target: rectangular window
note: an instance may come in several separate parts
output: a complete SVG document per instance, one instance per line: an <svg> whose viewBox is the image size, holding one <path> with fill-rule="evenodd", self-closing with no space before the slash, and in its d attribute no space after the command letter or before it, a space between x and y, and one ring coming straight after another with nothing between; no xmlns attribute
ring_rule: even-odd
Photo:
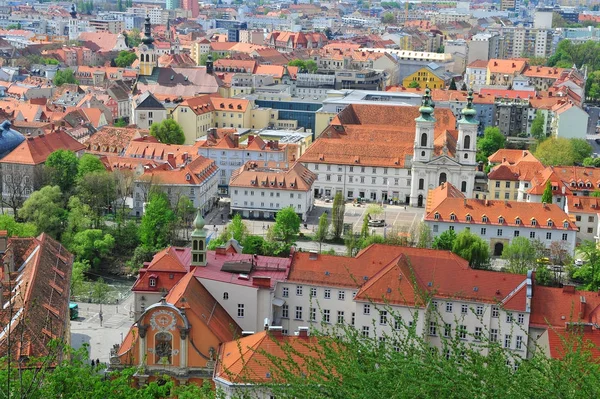
<svg viewBox="0 0 600 399"><path fill-rule="evenodd" d="M495 183L495 187L498 188L500 188L500 181L496 181Z"/></svg>
<svg viewBox="0 0 600 399"><path fill-rule="evenodd" d="M451 302L446 302L446 312L451 313L453 310L453 303Z"/></svg>
<svg viewBox="0 0 600 399"><path fill-rule="evenodd" d="M374 177L372 177L372 183L370 184L376 184L376 178Z"/></svg>
<svg viewBox="0 0 600 399"><path fill-rule="evenodd" d="M576 216L576 221L579 222L581 221L581 216L579 215Z"/></svg>
<svg viewBox="0 0 600 399"><path fill-rule="evenodd" d="M345 291L338 291L338 300L345 300Z"/></svg>
<svg viewBox="0 0 600 399"><path fill-rule="evenodd" d="M490 329L490 342L497 342L498 340L498 329Z"/></svg>
<svg viewBox="0 0 600 399"><path fill-rule="evenodd" d="M458 334L460 339L466 339L467 335L467 327L464 325L460 325L458 329Z"/></svg>
<svg viewBox="0 0 600 399"><path fill-rule="evenodd" d="M331 297L331 289L325 289L324 292L324 298L326 299L330 299Z"/></svg>
<svg viewBox="0 0 600 399"><path fill-rule="evenodd" d="M462 304L461 307L461 314L466 315L468 312L468 306L466 304Z"/></svg>
<svg viewBox="0 0 600 399"><path fill-rule="evenodd" d="M483 311L484 309L483 305L477 305L476 308L476 314L477 316L481 316L483 315Z"/></svg>
<svg viewBox="0 0 600 399"><path fill-rule="evenodd" d="M296 306L295 315L295 319L300 320L301 320L303 315L302 316L303 311L302 306Z"/></svg>
<svg viewBox="0 0 600 399"><path fill-rule="evenodd" d="M514 237L518 237L520 236L520 232L517 230L515 230L514 233Z"/></svg>
<svg viewBox="0 0 600 399"><path fill-rule="evenodd" d="M435 337L437 330L437 326L435 321L431 321L429 324L429 335L434 335Z"/></svg>
<svg viewBox="0 0 600 399"><path fill-rule="evenodd" d="M433 225L432 232L437 233L439 230L439 226L437 225Z"/></svg>
<svg viewBox="0 0 600 399"><path fill-rule="evenodd" d="M394 319L394 329L396 330L400 330L402 325L402 320L401 316L395 316Z"/></svg>
<svg viewBox="0 0 600 399"><path fill-rule="evenodd" d="M524 314L520 313L518 314L517 323L519 324L523 324L524 322Z"/></svg>
<svg viewBox="0 0 600 399"><path fill-rule="evenodd" d="M535 239L535 232L530 232L530 239Z"/></svg>
<svg viewBox="0 0 600 399"><path fill-rule="evenodd" d="M303 286L299 285L297 286L296 287L296 295L298 296L302 296L303 294Z"/></svg>
<svg viewBox="0 0 600 399"><path fill-rule="evenodd" d="M355 326L355 312L352 312L351 317L351 325L354 326Z"/></svg>
<svg viewBox="0 0 600 399"><path fill-rule="evenodd" d="M383 310L385 311L380 311L380 324L384 325L387 324L387 311Z"/></svg>
<svg viewBox="0 0 600 399"><path fill-rule="evenodd" d="M309 320L312 321L316 321L316 308L309 307Z"/></svg>
<svg viewBox="0 0 600 399"><path fill-rule="evenodd" d="M244 304L238 304L238 308L237 317L242 318L244 317Z"/></svg>
<svg viewBox="0 0 600 399"><path fill-rule="evenodd" d="M481 228L481 235L486 235L486 228Z"/></svg>
<svg viewBox="0 0 600 399"><path fill-rule="evenodd" d="M496 318L500 317L499 316L499 307L497 306L492 306L492 312L491 317Z"/></svg>
<svg viewBox="0 0 600 399"><path fill-rule="evenodd" d="M521 350L523 345L523 337L521 336L516 336L516 346L515 344L516 349Z"/></svg>
<svg viewBox="0 0 600 399"><path fill-rule="evenodd" d="M506 322L508 323L512 323L513 321L513 314L510 312L509 311L506 315Z"/></svg>
<svg viewBox="0 0 600 399"><path fill-rule="evenodd" d="M317 293L317 289L315 288L310 288L310 297L313 298L311 297L316 297Z"/></svg>
<svg viewBox="0 0 600 399"><path fill-rule="evenodd" d="M512 336L508 334L506 336L505 334L504 344L504 348L511 348Z"/></svg>
<svg viewBox="0 0 600 399"><path fill-rule="evenodd" d="M475 327L474 335L474 339L479 341L480 339L481 341L482 331L482 327Z"/></svg>
<svg viewBox="0 0 600 399"><path fill-rule="evenodd" d="M328 309L324 309L323 312L323 322L328 323L330 323L330 310Z"/></svg>
<svg viewBox="0 0 600 399"><path fill-rule="evenodd" d="M339 324L343 324L344 322L344 311L337 311L337 323Z"/></svg>
<svg viewBox="0 0 600 399"><path fill-rule="evenodd" d="M505 188L510 188L511 183L508 181L505 183Z"/></svg>
<svg viewBox="0 0 600 399"><path fill-rule="evenodd" d="M364 304L363 307L363 313L366 315L370 315L370 304Z"/></svg>
<svg viewBox="0 0 600 399"><path fill-rule="evenodd" d="M451 324L449 323L445 323L444 328L444 337L449 338L451 337Z"/></svg>
<svg viewBox="0 0 600 399"><path fill-rule="evenodd" d="M369 326L363 326L362 329L362 335L363 337L367 337L369 336L369 332L370 328Z"/></svg>
<svg viewBox="0 0 600 399"><path fill-rule="evenodd" d="M568 237L569 236L565 233L562 234L562 239L563 241L567 241Z"/></svg>
<svg viewBox="0 0 600 399"><path fill-rule="evenodd" d="M289 318L289 305L285 304L283 305L282 306L282 318Z"/></svg>
<svg viewBox="0 0 600 399"><path fill-rule="evenodd" d="M436 300L432 301L432 304L433 308L437 310L438 308L438 301L434 301Z"/></svg>
<svg viewBox="0 0 600 399"><path fill-rule="evenodd" d="M454 231L455 227L453 226L449 226L449 228L448 229L452 231Z"/></svg>
<svg viewBox="0 0 600 399"><path fill-rule="evenodd" d="M497 236L501 237L503 232L502 229L498 229L497 232Z"/></svg>

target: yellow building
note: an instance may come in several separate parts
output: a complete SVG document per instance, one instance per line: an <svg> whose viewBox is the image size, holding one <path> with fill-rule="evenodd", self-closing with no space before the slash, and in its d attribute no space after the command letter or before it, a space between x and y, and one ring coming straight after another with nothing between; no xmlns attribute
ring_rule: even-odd
<svg viewBox="0 0 600 399"><path fill-rule="evenodd" d="M148 76L152 75L153 70L155 66L157 66L158 55L155 50L153 44L154 40L151 34L151 28L150 19L147 15L145 22L145 27L144 36L140 45L138 49L139 55L139 66L140 70L139 74L143 76Z"/></svg>
<svg viewBox="0 0 600 399"><path fill-rule="evenodd" d="M196 65L201 65L201 56L210 52L210 41L203 37L203 39L193 42L191 46L190 53L191 58L195 61Z"/></svg>
<svg viewBox="0 0 600 399"><path fill-rule="evenodd" d="M421 88L429 87L431 89L442 89L446 87L446 83L443 78L438 75L435 71L428 67L424 67L410 75L405 78L402 82L402 87L408 87L413 82L418 82Z"/></svg>

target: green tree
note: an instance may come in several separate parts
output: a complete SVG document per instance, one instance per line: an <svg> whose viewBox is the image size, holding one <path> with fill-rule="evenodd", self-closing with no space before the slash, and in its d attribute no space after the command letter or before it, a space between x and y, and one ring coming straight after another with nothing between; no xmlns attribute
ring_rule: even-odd
<svg viewBox="0 0 600 399"><path fill-rule="evenodd" d="M52 184L58 185L62 192L67 193L72 189L77 175L79 162L77 156L71 151L61 149L50 154L46 160L45 167L47 170Z"/></svg>
<svg viewBox="0 0 600 399"><path fill-rule="evenodd" d="M480 237L472 233L469 229L465 229L457 235L452 249L452 252L458 255L469 262L469 264L472 268L479 269L484 269L488 267L490 258L490 253L488 244Z"/></svg>
<svg viewBox="0 0 600 399"><path fill-rule="evenodd" d="M341 192L337 192L334 198L332 209L332 232L333 236L336 240L340 238L343 232L344 219L345 207L345 203Z"/></svg>
<svg viewBox="0 0 600 399"><path fill-rule="evenodd" d="M61 238L64 245L68 248L70 248L73 241L73 237L79 232L89 229L92 225L92 221L94 216L90 206L82 202L80 198L76 196L73 196L69 198L67 206L68 210L66 226Z"/></svg>
<svg viewBox="0 0 600 399"><path fill-rule="evenodd" d="M274 224L272 227L274 236L286 243L290 243L295 236L300 232L300 225L301 221L299 217L292 206L281 209L276 215Z"/></svg>
<svg viewBox="0 0 600 399"><path fill-rule="evenodd" d="M308 72L310 73L314 73L318 70L318 66L316 62L312 60L308 60L294 59L287 64L290 66L294 66L299 68L299 70Z"/></svg>
<svg viewBox="0 0 600 399"><path fill-rule="evenodd" d="M452 250L457 236L454 230L446 230L441 234L434 238L432 246L433 249L447 250L451 251Z"/></svg>
<svg viewBox="0 0 600 399"><path fill-rule="evenodd" d="M582 281L586 290L593 291L598 291L600 288L600 251L594 241L585 241L578 247L578 252L582 254L582 258L584 262L582 266L575 270L573 277Z"/></svg>
<svg viewBox="0 0 600 399"><path fill-rule="evenodd" d="M449 86L449 90L451 90L456 91L457 89L456 81L453 79L452 79L450 84Z"/></svg>
<svg viewBox="0 0 600 399"><path fill-rule="evenodd" d="M150 248L143 245L139 245L133 252L131 259L127 263L128 268L131 272L136 273L143 266L144 262L148 262L151 261L156 251L154 248Z"/></svg>
<svg viewBox="0 0 600 399"><path fill-rule="evenodd" d="M468 89L466 82L463 82L463 84L461 88L462 91L467 91Z"/></svg>
<svg viewBox="0 0 600 399"><path fill-rule="evenodd" d="M420 83L414 80L410 82L409 81L408 88L421 88L421 87Z"/></svg>
<svg viewBox="0 0 600 399"><path fill-rule="evenodd" d="M487 126L484 131L484 135L481 139L477 140L477 147L480 153L486 158L488 157L500 149L505 147L506 138L501 132L499 128L495 127Z"/></svg>
<svg viewBox="0 0 600 399"><path fill-rule="evenodd" d="M265 239L261 236L252 235L248 235L244 240L242 244L243 246L243 253L248 254L265 255L264 248L266 243Z"/></svg>
<svg viewBox="0 0 600 399"><path fill-rule="evenodd" d="M77 185L77 193L81 200L90 207L94 214L93 222L94 228L100 228L101 224L101 218L103 214L111 209L116 197L116 180L113 174L104 170L100 171L89 172L80 178Z"/></svg>
<svg viewBox="0 0 600 399"><path fill-rule="evenodd" d="M155 191L150 194L148 203L140 225L140 239L143 246L154 249L162 249L169 245L170 241L170 230L171 224L175 222L176 218L175 214L172 210L167 195L160 191Z"/></svg>
<svg viewBox="0 0 600 399"><path fill-rule="evenodd" d="M6 214L0 214L0 230L7 231L8 237L32 237L36 235L36 226L31 223L20 223L16 221L13 216Z"/></svg>
<svg viewBox="0 0 600 399"><path fill-rule="evenodd" d="M229 239L233 238L241 244L245 241L246 237L249 236L249 231L247 226L243 220L240 214L235 214L230 222L224 229L220 236L223 243L227 242Z"/></svg>
<svg viewBox="0 0 600 399"><path fill-rule="evenodd" d="M103 278L100 278L91 284L91 298L93 302L100 303L104 303L107 301L111 288L105 283Z"/></svg>
<svg viewBox="0 0 600 399"><path fill-rule="evenodd" d="M542 203L551 204L552 202L552 185L550 180L548 180L542 196Z"/></svg>
<svg viewBox="0 0 600 399"><path fill-rule="evenodd" d="M534 119L532 123L531 130L531 136L540 141L546 138L546 135L544 127L545 123L545 118L543 113L539 110L538 110Z"/></svg>
<svg viewBox="0 0 600 399"><path fill-rule="evenodd" d="M118 224L106 230L107 232L113 236L115 240L115 246L113 252L115 256L129 258L140 244L140 240L138 226L135 221L127 221L127 222Z"/></svg>
<svg viewBox="0 0 600 399"><path fill-rule="evenodd" d="M417 235L417 239L416 246L419 248L429 248L432 244L433 239L432 236L432 232L429 226L425 222L421 222L418 227Z"/></svg>
<svg viewBox="0 0 600 399"><path fill-rule="evenodd" d="M545 140L538 145L534 154L544 165L551 166L564 165L562 166L572 165L575 163L576 155L570 140L565 138L550 138Z"/></svg>
<svg viewBox="0 0 600 399"><path fill-rule="evenodd" d="M586 139L573 138L569 140L574 153L574 163L581 164L585 158L590 157L593 152L593 147L588 143Z"/></svg>
<svg viewBox="0 0 600 399"><path fill-rule="evenodd" d="M121 12L125 9L123 9L123 4L122 0L117 0L117 9L120 13Z"/></svg>
<svg viewBox="0 0 600 399"><path fill-rule="evenodd" d="M330 224L328 216L326 213L322 213L319 219L317 230L315 232L314 236L314 240L319 243L319 252L321 252L322 247L322 243L327 239L329 231L329 226Z"/></svg>
<svg viewBox="0 0 600 399"><path fill-rule="evenodd" d="M89 287L85 275L90 269L89 262L85 261L77 261L73 262L73 267L71 279L71 294L75 296L79 296L85 294L89 294Z"/></svg>
<svg viewBox="0 0 600 399"><path fill-rule="evenodd" d="M99 158L91 154L84 154L79 160L77 171L77 178L80 179L86 175L93 172L103 172L107 170L104 165Z"/></svg>
<svg viewBox="0 0 600 399"><path fill-rule="evenodd" d="M588 157L583 160L583 165L589 167L600 167L600 158L596 158Z"/></svg>
<svg viewBox="0 0 600 399"><path fill-rule="evenodd" d="M530 240L524 237L517 237L513 239L509 245L505 246L501 257L508 262L508 271L512 273L522 274L526 274L528 270L533 270L536 266L536 252Z"/></svg>
<svg viewBox="0 0 600 399"><path fill-rule="evenodd" d="M78 80L75 77L73 70L69 68L68 68L64 70L58 70L55 75L53 79L53 82L55 86L61 86L64 84L79 84Z"/></svg>
<svg viewBox="0 0 600 399"><path fill-rule="evenodd" d="M72 251L79 261L88 261L93 268L98 268L103 260L104 260L110 255L115 243L114 238L109 234L104 234L100 229L89 229L76 233L74 236L71 248Z"/></svg>
<svg viewBox="0 0 600 399"><path fill-rule="evenodd" d="M35 225L37 229L38 234L44 232L58 239L62 231L62 225L65 215L64 207L62 198L62 194L58 186L46 186L32 193L28 199L24 203L18 214L20 218Z"/></svg>
<svg viewBox="0 0 600 399"><path fill-rule="evenodd" d="M373 218L378 216L384 213L384 209L381 205L377 203L373 203L368 205L364 214L370 218Z"/></svg>
<svg viewBox="0 0 600 399"><path fill-rule="evenodd" d="M125 34L126 42L129 48L137 48L141 43L141 33L139 29L135 28Z"/></svg>
<svg viewBox="0 0 600 399"><path fill-rule="evenodd" d="M396 18L394 14L390 12L387 12L383 14L382 19L382 23L387 24L394 24L397 22Z"/></svg>
<svg viewBox="0 0 600 399"><path fill-rule="evenodd" d="M200 64L201 66L205 66L207 61L208 61L208 55L210 54L212 57L213 62L215 62L220 59L224 58L225 57L216 52L212 52L210 53L206 53L201 55L200 58Z"/></svg>
<svg viewBox="0 0 600 399"><path fill-rule="evenodd" d="M185 135L182 128L175 120L171 119L165 119L164 121L158 122L153 123L150 128L150 134L158 139L158 141L164 144L183 144L185 141Z"/></svg>
<svg viewBox="0 0 600 399"><path fill-rule="evenodd" d="M122 50L124 51L120 51L118 55L114 60L116 66L122 68L128 67L132 65L137 58L137 55L133 52Z"/></svg>
<svg viewBox="0 0 600 399"><path fill-rule="evenodd" d="M124 118L120 118L116 120L113 125L116 127L121 127L119 128L127 127L128 124L127 123Z"/></svg>
<svg viewBox="0 0 600 399"><path fill-rule="evenodd" d="M365 214L363 219L363 223L361 229L360 237L364 239L365 238L369 236L369 223L368 225L369 219L369 215L367 214Z"/></svg>
<svg viewBox="0 0 600 399"><path fill-rule="evenodd" d="M178 199L175 209L176 213L176 217L179 223L179 230L185 230L185 240L188 240L188 232L196 213L196 209L192 201L187 196L183 195Z"/></svg>

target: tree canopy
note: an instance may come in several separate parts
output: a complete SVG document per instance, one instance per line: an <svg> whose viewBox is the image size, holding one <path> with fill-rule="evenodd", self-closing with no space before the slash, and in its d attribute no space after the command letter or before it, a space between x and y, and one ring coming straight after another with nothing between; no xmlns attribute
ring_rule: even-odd
<svg viewBox="0 0 600 399"><path fill-rule="evenodd" d="M49 173L52 184L58 185L62 192L68 193L72 189L78 173L78 169L79 161L76 155L72 151L61 149L62 150L57 150L50 154L46 160L45 165Z"/></svg>
<svg viewBox="0 0 600 399"><path fill-rule="evenodd" d="M329 232L329 228L330 224L329 219L327 213L322 213L319 219L317 230L315 231L314 238L319 244L319 252L321 252L322 243L327 239Z"/></svg>
<svg viewBox="0 0 600 399"><path fill-rule="evenodd" d="M161 249L166 247L170 242L170 226L176 219L175 214L172 210L167 195L161 191L155 191L150 194L148 203L139 228L140 234L140 238L142 245L148 248Z"/></svg>
<svg viewBox="0 0 600 399"><path fill-rule="evenodd" d="M542 196L542 203L551 204L553 199L552 194L552 185L550 180L548 180Z"/></svg>
<svg viewBox="0 0 600 399"><path fill-rule="evenodd" d="M137 48L141 43L141 33L139 29L135 28L125 34L126 42L129 48Z"/></svg>
<svg viewBox="0 0 600 399"><path fill-rule="evenodd" d="M137 59L137 55L133 52L128 52L130 51L122 50L114 60L116 66L122 68L131 66L136 59Z"/></svg>
<svg viewBox="0 0 600 399"><path fill-rule="evenodd" d="M408 88L419 88L421 87L419 82L418 82L414 80L410 82L409 81Z"/></svg>
<svg viewBox="0 0 600 399"><path fill-rule="evenodd" d="M455 230L447 230L433 239L432 248L436 249L445 250L452 250L457 236Z"/></svg>
<svg viewBox="0 0 600 399"><path fill-rule="evenodd" d="M508 261L508 271L512 273L522 274L526 274L526 271L535 269L536 265L537 254L535 248L529 239L524 237L514 237L510 244L505 246L502 254L502 258Z"/></svg>
<svg viewBox="0 0 600 399"><path fill-rule="evenodd" d="M164 121L158 122L153 123L150 128L150 134L158 139L158 141L164 144L175 144L182 145L185 141L185 135L182 128L175 120L171 119L165 119Z"/></svg>
<svg viewBox="0 0 600 399"><path fill-rule="evenodd" d="M79 179L90 173L95 172L102 172L106 170L102 162L95 156L91 154L84 154L79 160L77 171L77 178Z"/></svg>
<svg viewBox="0 0 600 399"><path fill-rule="evenodd" d="M337 192L335 195L332 208L332 234L335 239L339 239L343 232L344 219L345 209L345 203L341 192Z"/></svg>
<svg viewBox="0 0 600 399"><path fill-rule="evenodd" d="M544 165L552 166L565 165L565 166L583 163L584 159L590 156L592 151L591 145L584 139L577 139L555 138L554 137L545 140L538 145L534 154Z"/></svg>
<svg viewBox="0 0 600 399"><path fill-rule="evenodd" d="M480 237L474 234L466 228L457 235L453 245L452 252L458 255L469 262L469 265L474 268L479 269L487 268L489 264L490 254L489 245Z"/></svg>
<svg viewBox="0 0 600 399"><path fill-rule="evenodd" d="M485 128L483 137L477 140L477 147L480 153L486 158L488 157L500 149L505 147L506 138L501 132L499 128L489 126Z"/></svg>
<svg viewBox="0 0 600 399"><path fill-rule="evenodd" d="M318 69L317 63L313 60L308 60L295 59L291 61L290 61L288 65L290 66L294 66L298 67L300 71L305 71L311 73L315 73Z"/></svg>
<svg viewBox="0 0 600 399"><path fill-rule="evenodd" d="M539 110L538 110L534 119L532 123L531 130L531 136L538 140L542 140L546 138L546 133L544 128L545 122L544 114Z"/></svg>
<svg viewBox="0 0 600 399"><path fill-rule="evenodd" d="M38 234L44 232L58 239L62 229L62 223L65 213L62 197L62 192L58 186L46 186L32 193L24 203L18 214L25 222L30 222L36 226Z"/></svg>
<svg viewBox="0 0 600 399"><path fill-rule="evenodd" d="M295 236L300 232L300 225L301 221L300 218L295 211L293 207L290 206L282 209L276 213L275 222L273 226L273 232L275 236L286 243L290 243Z"/></svg>
<svg viewBox="0 0 600 399"><path fill-rule="evenodd" d="M78 80L75 77L73 70L69 68L68 68L64 70L58 70L55 75L53 79L53 84L54 82L55 86L60 86L64 84L79 84Z"/></svg>

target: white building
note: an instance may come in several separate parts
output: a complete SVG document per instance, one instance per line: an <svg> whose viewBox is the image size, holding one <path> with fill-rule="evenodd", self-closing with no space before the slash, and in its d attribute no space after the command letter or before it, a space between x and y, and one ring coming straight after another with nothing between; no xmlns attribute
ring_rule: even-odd
<svg viewBox="0 0 600 399"><path fill-rule="evenodd" d="M469 229L490 244L493 256L501 256L505 247L516 237L525 237L532 240L539 239L547 248L554 242L559 242L568 253L572 255L575 249L577 231L577 227L571 220L568 214L555 204L494 200L467 199L456 187L446 183L430 192L429 204L424 216L424 222L431 228L434 238L449 230L453 230L458 234L465 229Z"/></svg>
<svg viewBox="0 0 600 399"><path fill-rule="evenodd" d="M484 60L476 60L467 65L465 75L465 82L467 86L476 87L481 87L486 85L487 67L488 61Z"/></svg>
<svg viewBox="0 0 600 399"><path fill-rule="evenodd" d="M306 221L308 214L313 208L314 196L312 186L316 178L315 174L306 169L302 164L297 162L290 166L287 164L272 162L259 163L254 161L249 161L232 174L230 182L231 211L241 213L244 218L274 218L278 211L287 207L292 207L302 220Z"/></svg>
<svg viewBox="0 0 600 399"><path fill-rule="evenodd" d="M166 109L163 105L151 92L147 91L131 101L131 124L137 125L141 129L149 129L154 122L160 122L167 118L168 113Z"/></svg>
<svg viewBox="0 0 600 399"><path fill-rule="evenodd" d="M600 211L600 199L596 197L570 196L565 196L565 202L564 209L566 213L575 218L575 223L578 229L577 236L578 242L589 240L595 240L598 235L598 225L600 220L598 214Z"/></svg>

